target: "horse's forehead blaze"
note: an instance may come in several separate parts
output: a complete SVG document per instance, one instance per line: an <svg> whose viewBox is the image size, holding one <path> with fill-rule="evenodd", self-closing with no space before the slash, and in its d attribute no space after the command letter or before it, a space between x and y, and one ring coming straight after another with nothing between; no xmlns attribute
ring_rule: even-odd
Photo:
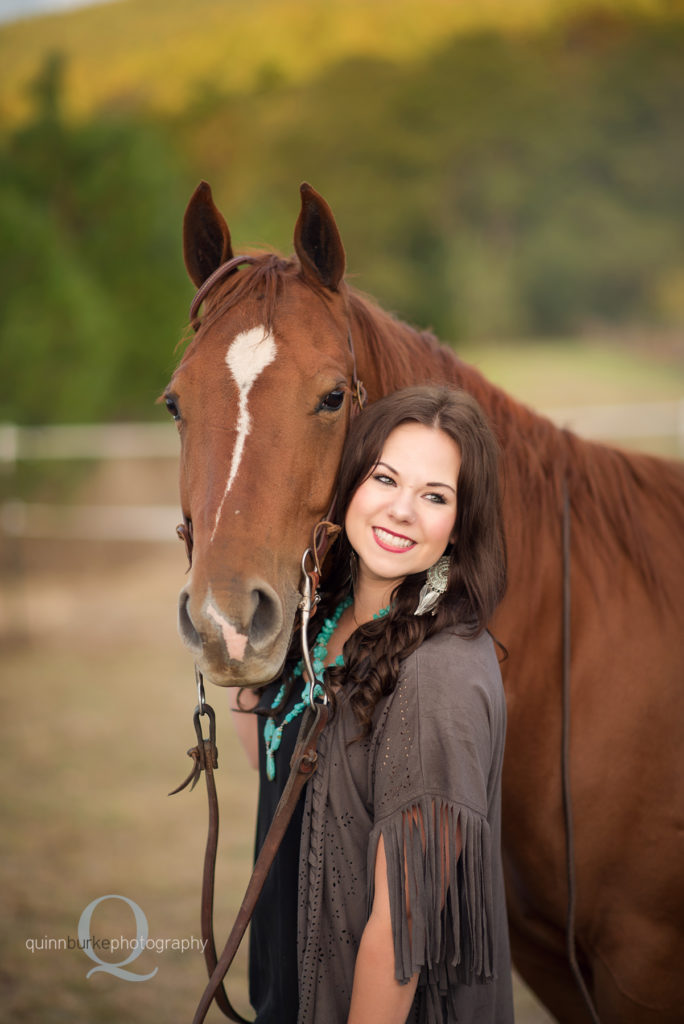
<svg viewBox="0 0 684 1024"><path fill-rule="evenodd" d="M272 333L262 324L237 334L228 346L225 357L225 362L233 377L240 393L248 392L259 375L276 357L276 344Z"/></svg>
<svg viewBox="0 0 684 1024"><path fill-rule="evenodd" d="M239 470L244 453L246 441L251 431L252 423L249 408L249 394L255 382L264 369L276 359L276 344L272 334L266 327L260 325L238 333L229 344L225 356L225 364L233 379L238 391L236 433L230 465L224 490L216 511L210 541L213 541L220 524L225 503Z"/></svg>

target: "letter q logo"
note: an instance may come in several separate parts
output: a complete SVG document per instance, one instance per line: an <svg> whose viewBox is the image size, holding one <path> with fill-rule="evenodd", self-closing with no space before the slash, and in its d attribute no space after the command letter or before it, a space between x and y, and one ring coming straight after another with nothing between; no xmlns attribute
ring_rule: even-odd
<svg viewBox="0 0 684 1024"><path fill-rule="evenodd" d="M98 965L89 970L86 977L90 978L94 973L103 972L128 981L143 981L151 979L157 972L157 967L151 973L144 975L122 969L127 965L133 962L145 949L149 932L147 919L143 911L138 904L126 897L114 894L109 894L93 900L84 910L79 920L78 927L78 936L80 945L88 957ZM132 951L128 957L118 963L105 962L94 952L90 929L92 914L97 906L107 900L120 900L127 904L132 910L135 918L136 930L136 939L132 944Z"/></svg>

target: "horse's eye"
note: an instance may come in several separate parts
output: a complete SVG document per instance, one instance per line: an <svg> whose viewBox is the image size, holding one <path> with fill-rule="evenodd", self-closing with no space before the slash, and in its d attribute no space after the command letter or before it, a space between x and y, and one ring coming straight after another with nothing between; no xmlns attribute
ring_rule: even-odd
<svg viewBox="0 0 684 1024"><path fill-rule="evenodd" d="M172 416L175 421L180 421L180 414L177 406L173 398L167 396L165 399L165 404L167 409Z"/></svg>
<svg viewBox="0 0 684 1024"><path fill-rule="evenodd" d="M336 411L340 409L344 400L344 389L340 388L336 388L329 393L320 401L318 409L320 411Z"/></svg>

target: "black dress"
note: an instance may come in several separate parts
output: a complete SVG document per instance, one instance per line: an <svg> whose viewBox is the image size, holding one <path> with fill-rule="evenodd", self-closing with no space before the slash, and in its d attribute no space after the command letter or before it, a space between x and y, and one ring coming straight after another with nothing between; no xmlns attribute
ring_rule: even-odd
<svg viewBox="0 0 684 1024"><path fill-rule="evenodd" d="M252 918L250 934L249 981L251 1003L256 1013L255 1024L296 1024L298 1012L297 926L299 853L304 799L303 791L268 875ZM267 719L259 717L258 726L260 787L258 800L255 857L261 849L289 774L290 763L301 724L301 715L284 727L280 747L275 755L276 773L274 781L267 779L264 728ZM261 700L261 706L270 708L282 681L277 680L266 688ZM276 726L301 698L301 686L295 686L288 702L276 719Z"/></svg>

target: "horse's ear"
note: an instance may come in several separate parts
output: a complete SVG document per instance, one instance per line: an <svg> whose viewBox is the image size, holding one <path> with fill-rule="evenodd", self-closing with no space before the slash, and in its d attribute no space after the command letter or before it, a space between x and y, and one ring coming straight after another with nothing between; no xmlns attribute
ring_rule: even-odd
<svg viewBox="0 0 684 1024"><path fill-rule="evenodd" d="M185 265L191 279L197 288L223 263L231 259L233 254L230 233L226 222L214 203L210 186L207 182L201 181L188 203L183 222L183 248Z"/></svg>
<svg viewBox="0 0 684 1024"><path fill-rule="evenodd" d="M295 227L294 246L304 274L332 290L337 289L343 277L345 268L345 255L339 232L330 208L323 198L306 182L300 186L301 200L301 210Z"/></svg>

